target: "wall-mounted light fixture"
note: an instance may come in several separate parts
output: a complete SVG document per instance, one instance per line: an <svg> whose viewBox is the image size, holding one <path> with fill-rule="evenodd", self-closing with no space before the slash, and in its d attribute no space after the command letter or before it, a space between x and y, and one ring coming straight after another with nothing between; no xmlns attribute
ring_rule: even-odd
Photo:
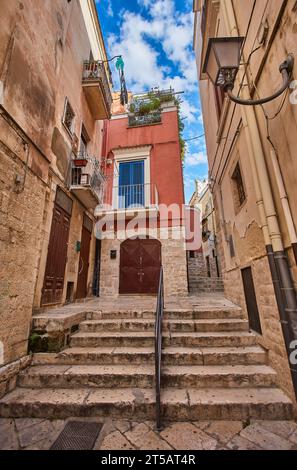
<svg viewBox="0 0 297 470"><path fill-rule="evenodd" d="M283 78L283 84L281 88L271 96L262 99L254 100L246 100L235 96L232 92L234 88L235 80L239 69L242 47L244 41L244 37L221 37L219 38L210 38L209 41L203 68L203 72L207 74L215 86L220 86L225 90L231 100L242 105L253 105L263 104L273 100L282 94L288 87L290 83L290 79L294 64L294 57L290 53L287 58L280 66L280 72Z"/></svg>

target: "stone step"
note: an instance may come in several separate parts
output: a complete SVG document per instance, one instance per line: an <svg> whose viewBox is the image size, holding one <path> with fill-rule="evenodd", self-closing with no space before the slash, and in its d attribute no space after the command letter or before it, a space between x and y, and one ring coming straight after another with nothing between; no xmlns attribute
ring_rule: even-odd
<svg viewBox="0 0 297 470"><path fill-rule="evenodd" d="M92 365L76 365L72 366L62 365L31 366L27 371L20 373L17 384L22 387L33 388L93 388L153 388L155 373L153 365L121 365L104 366ZM191 388L243 387L270 387L274 385L276 374L273 369L266 365L238 366L186 366L165 366L162 370L162 383L164 387Z"/></svg>
<svg viewBox="0 0 297 470"><path fill-rule="evenodd" d="M58 354L48 353L38 353L33 356L33 365L52 364L78 365L89 364L114 365L119 364L154 364L155 358L154 347L141 348L125 347L103 347L99 348L69 348ZM261 346L252 346L254 347L232 348L192 348L168 347L162 351L162 364L167 365L218 365L263 364L267 363L266 352Z"/></svg>
<svg viewBox="0 0 297 470"><path fill-rule="evenodd" d="M198 320L179 320L172 319L168 320L164 320L163 326L164 330L177 331L199 332L200 331L206 332L207 331L247 331L249 327L248 321L243 319L220 319ZM155 319L127 319L105 320L89 320L81 323L79 328L81 332L122 331L154 331L155 325Z"/></svg>
<svg viewBox="0 0 297 470"><path fill-rule="evenodd" d="M209 289L210 290L221 292L224 290L224 287L220 285L206 285L198 283L189 283L189 288L195 290L195 289L200 290L198 289L203 290L203 289L205 290Z"/></svg>
<svg viewBox="0 0 297 470"><path fill-rule="evenodd" d="M111 346L115 347L120 346L127 346L142 347L151 346L154 344L155 336L154 332L104 332L90 333L80 332L72 335L70 345L72 347L100 347Z"/></svg>
<svg viewBox="0 0 297 470"><path fill-rule="evenodd" d="M164 309L164 319L216 319L223 318L221 319L236 318L243 318L243 311L239 308L199 308L190 310L188 309ZM106 312L93 312L88 315L88 320L94 320L109 319L113 320L122 319L155 319L155 311L132 311L134 310L129 311L125 310L116 312L112 311Z"/></svg>
<svg viewBox="0 0 297 470"><path fill-rule="evenodd" d="M210 347L230 347L249 346L253 346L257 344L257 338L254 333L235 331L228 332L224 332L200 333L196 332L194 333L188 332L190 333L173 332L170 336L170 338L165 337L163 341L165 347L168 345L173 346Z"/></svg>
<svg viewBox="0 0 297 470"><path fill-rule="evenodd" d="M169 335L168 331L163 333L163 347L169 346L200 347L226 347L253 346L257 344L257 338L254 333L234 331L228 332L214 332L210 333L186 332L173 332ZM71 336L71 347L90 347L111 346L115 347L122 346L144 347L153 345L155 340L154 332L103 332L91 333L79 332Z"/></svg>
<svg viewBox="0 0 297 470"><path fill-rule="evenodd" d="M150 389L36 389L17 388L0 400L0 416L6 418L10 417L19 418L49 418L64 419L70 417L108 417L139 420L155 420L155 392ZM162 412L164 419L178 421L191 420L247 420L251 419L266 420L286 420L292 418L293 409L291 401L282 391L276 388L258 388L234 389L166 389L162 390Z"/></svg>

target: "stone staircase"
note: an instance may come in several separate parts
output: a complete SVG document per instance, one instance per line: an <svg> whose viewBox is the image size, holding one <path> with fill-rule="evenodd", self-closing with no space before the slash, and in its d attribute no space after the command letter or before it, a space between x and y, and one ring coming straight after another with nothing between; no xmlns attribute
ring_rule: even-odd
<svg viewBox="0 0 297 470"><path fill-rule="evenodd" d="M203 254L199 254L196 258L188 258L188 267L189 289L190 293L194 294L197 293L220 293L224 291L223 279L218 277L208 277L205 263L204 259Z"/></svg>
<svg viewBox="0 0 297 470"><path fill-rule="evenodd" d="M126 309L121 311L97 312L89 313L86 320L80 323L79 331L72 335L69 348L59 353L35 354L31 366L19 375L16 389L0 400L0 417L66 418L72 416L104 416L135 419L155 419L154 367L154 312L149 310L132 311ZM266 350L257 345L257 336L249 331L247 322L238 308L216 308L196 307L192 309L165 310L163 330L162 410L165 420L200 420L221 419L244 420L252 418L263 419L289 419L292 415L292 402L275 384L276 373L267 364Z"/></svg>
<svg viewBox="0 0 297 470"><path fill-rule="evenodd" d="M223 280L222 278L212 277L213 278L207 277L199 277L195 277L189 278L189 289L190 293L221 293L224 291L224 287Z"/></svg>

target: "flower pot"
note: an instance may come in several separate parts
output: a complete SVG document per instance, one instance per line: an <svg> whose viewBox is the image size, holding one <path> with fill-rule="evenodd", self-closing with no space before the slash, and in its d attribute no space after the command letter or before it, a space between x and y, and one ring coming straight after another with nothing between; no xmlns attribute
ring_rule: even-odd
<svg viewBox="0 0 297 470"><path fill-rule="evenodd" d="M82 158L78 158L78 159L73 160L74 166L77 167L86 167L86 166L88 162L86 159Z"/></svg>

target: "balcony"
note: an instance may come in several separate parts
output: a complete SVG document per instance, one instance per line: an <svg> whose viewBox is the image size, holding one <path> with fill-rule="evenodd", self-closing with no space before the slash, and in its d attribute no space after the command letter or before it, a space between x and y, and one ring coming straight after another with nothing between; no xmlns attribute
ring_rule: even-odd
<svg viewBox="0 0 297 470"><path fill-rule="evenodd" d="M87 209L95 209L98 204L102 204L103 202L106 180L100 169L99 162L96 158L83 155L77 155L79 156L71 161L71 179L70 190Z"/></svg>
<svg viewBox="0 0 297 470"><path fill-rule="evenodd" d="M154 112L147 114L143 115L131 114L129 116L129 127L135 127L151 125L156 124L160 124L162 121L161 114L160 110L159 112Z"/></svg>
<svg viewBox="0 0 297 470"><path fill-rule="evenodd" d="M83 77L82 84L87 101L94 119L99 120L110 119L111 115L112 97L110 85L106 70L104 64L99 61L85 61L83 67Z"/></svg>
<svg viewBox="0 0 297 470"><path fill-rule="evenodd" d="M132 185L109 187L105 194L104 203L96 208L95 215L100 218L100 217L108 215L115 215L115 213L122 213L127 219L132 218L137 215L142 215L146 216L150 213L158 213L159 196L157 188L155 184L135 184L137 185Z"/></svg>

